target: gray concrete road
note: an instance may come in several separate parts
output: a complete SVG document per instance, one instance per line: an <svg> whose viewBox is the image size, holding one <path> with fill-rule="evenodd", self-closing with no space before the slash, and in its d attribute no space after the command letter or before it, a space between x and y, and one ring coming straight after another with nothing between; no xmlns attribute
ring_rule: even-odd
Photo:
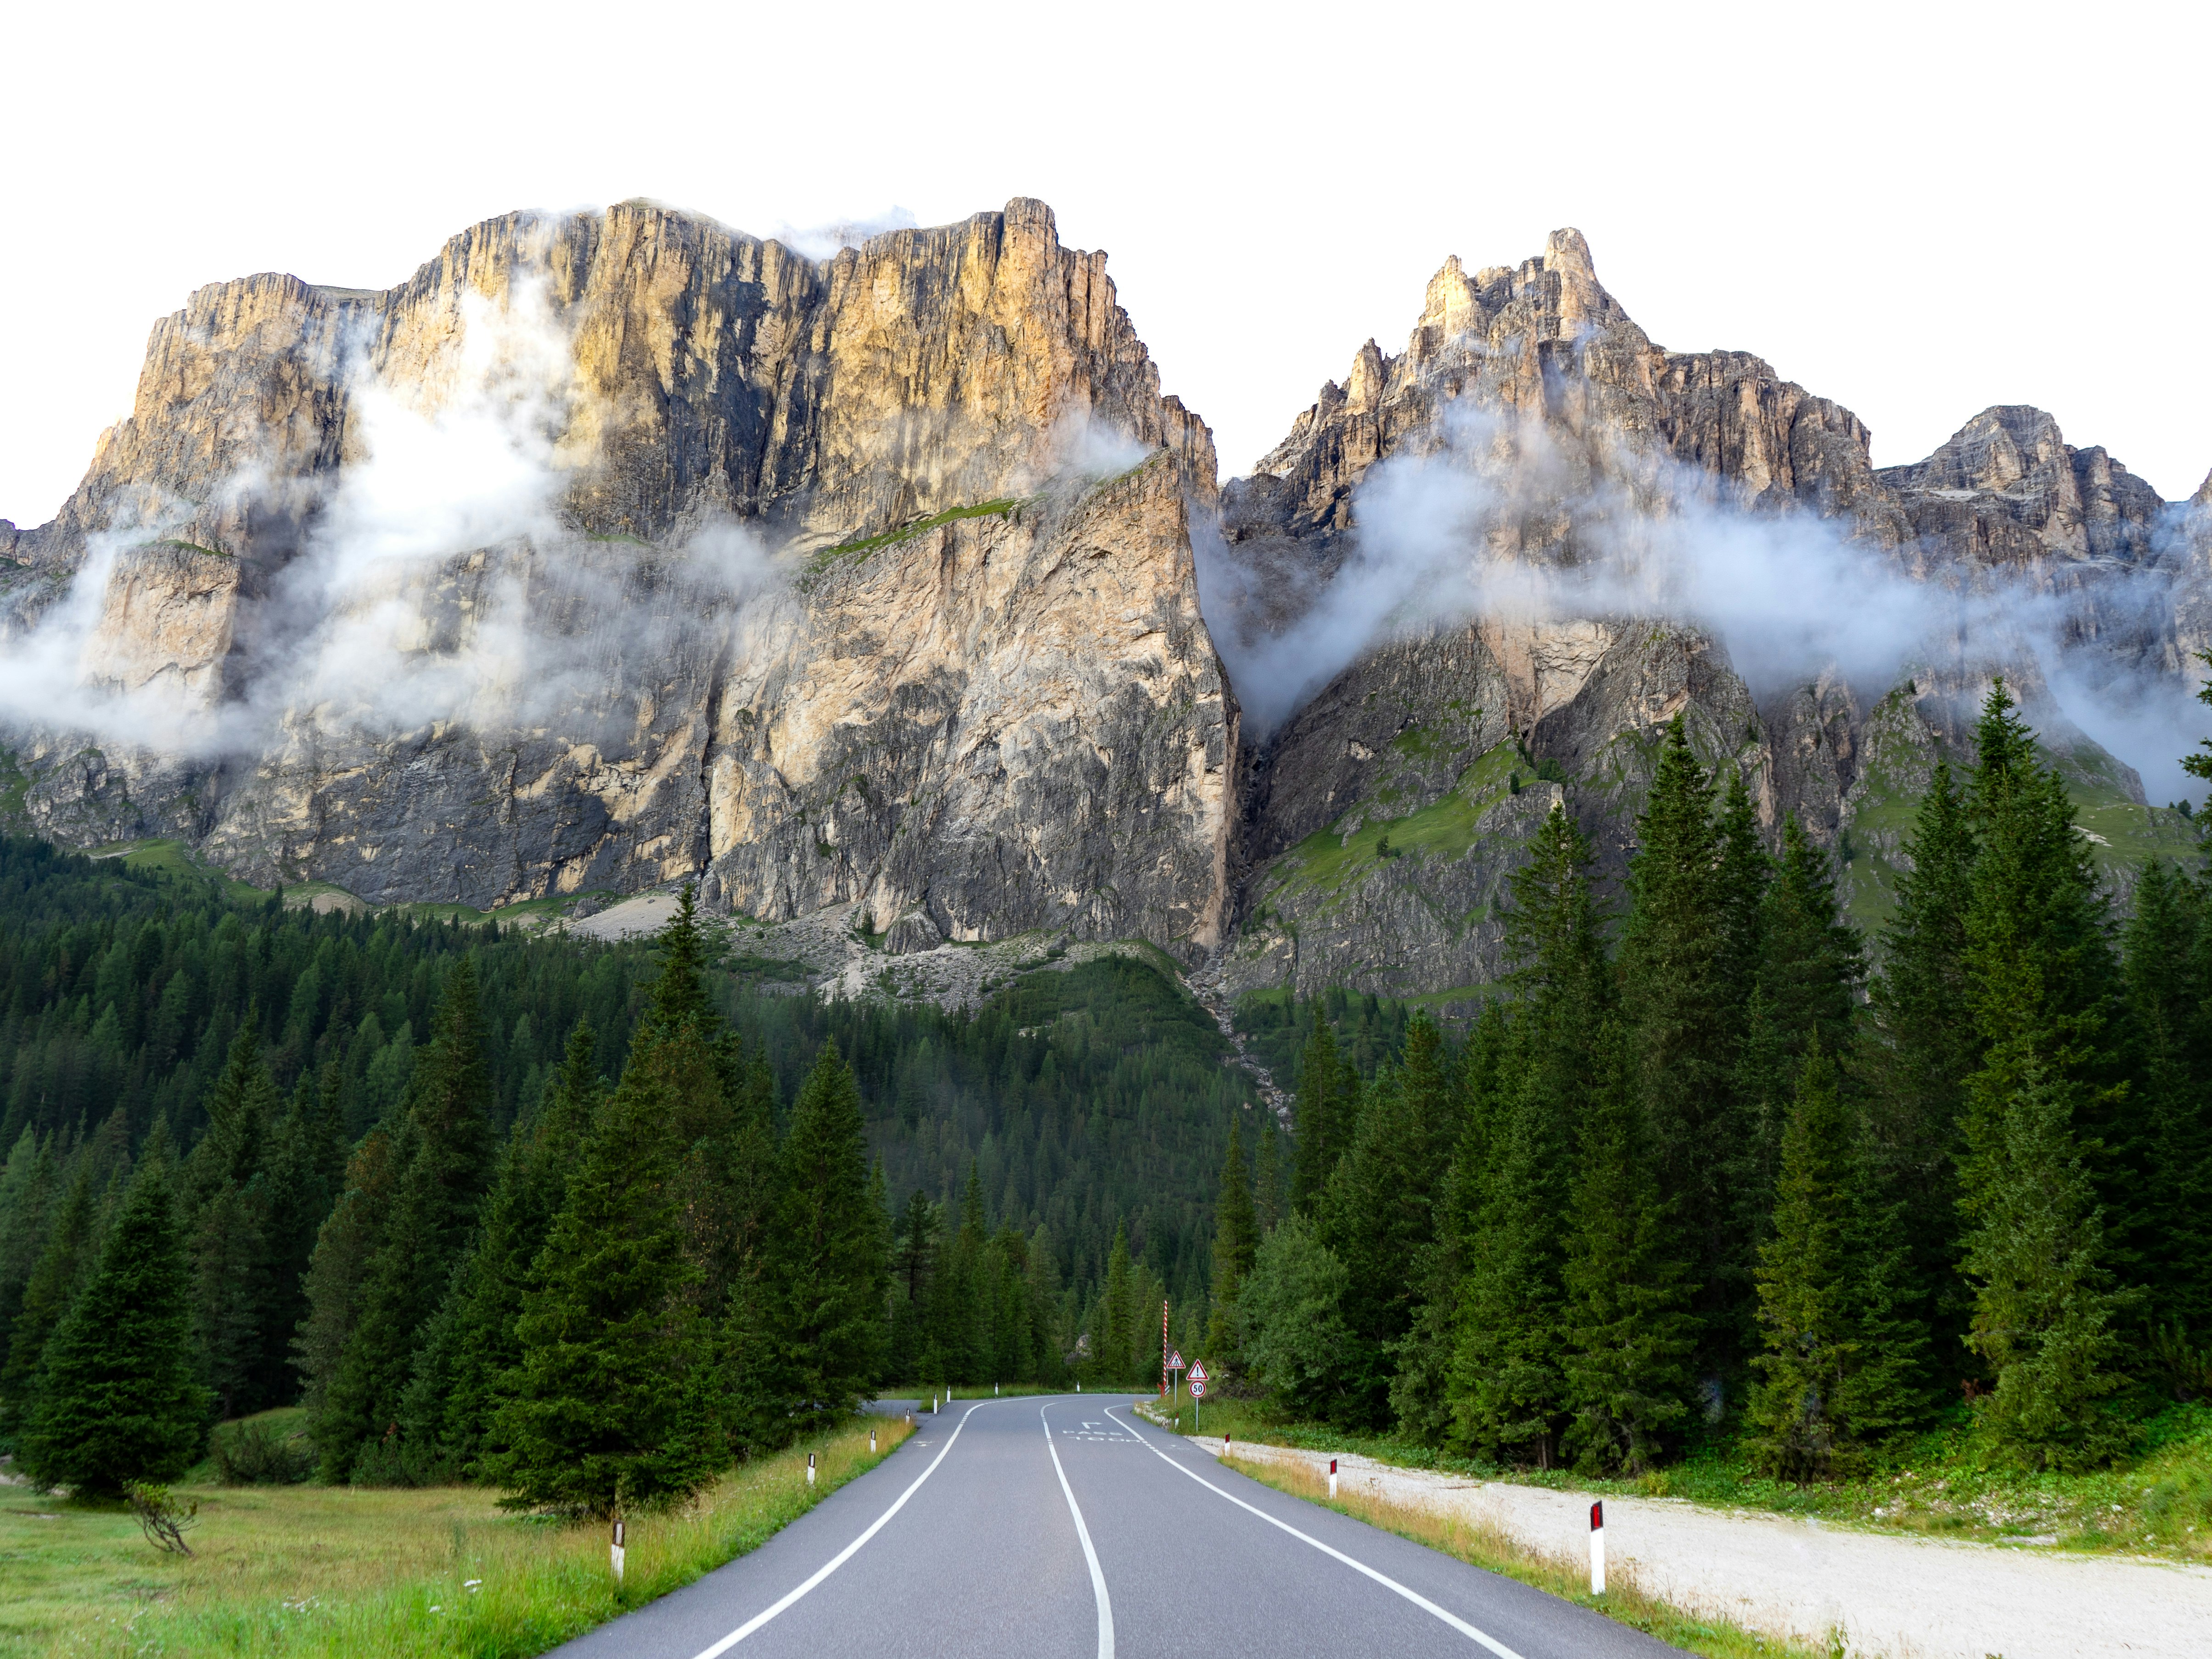
<svg viewBox="0 0 2212 1659"><path fill-rule="evenodd" d="M1589 1612L1249 1480L1188 1443L1133 1418L1125 1396L1084 1395L961 1401L924 1425L878 1469L848 1484L750 1554L557 1650L572 1659L720 1659L720 1656L911 1656L917 1659L1147 1659L1152 1656L1494 1656L1496 1659L1652 1659L1675 1650Z"/></svg>

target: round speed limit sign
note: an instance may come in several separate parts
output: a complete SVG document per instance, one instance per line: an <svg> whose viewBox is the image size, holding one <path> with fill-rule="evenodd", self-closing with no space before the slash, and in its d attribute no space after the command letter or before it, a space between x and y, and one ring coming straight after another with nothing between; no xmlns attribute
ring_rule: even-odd
<svg viewBox="0 0 2212 1659"><path fill-rule="evenodd" d="M1194 1381L1188 1385L1190 1395L1195 1398L1203 1398L1206 1392L1206 1384L1201 1381Z"/></svg>

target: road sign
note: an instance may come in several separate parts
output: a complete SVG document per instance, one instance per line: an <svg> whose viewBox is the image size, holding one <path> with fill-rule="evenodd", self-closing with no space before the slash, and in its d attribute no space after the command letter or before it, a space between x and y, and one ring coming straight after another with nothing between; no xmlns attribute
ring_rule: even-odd
<svg viewBox="0 0 2212 1659"><path fill-rule="evenodd" d="M1192 1365L1188 1371L1189 1381L1194 1384L1202 1384L1210 1380L1209 1373L1206 1370L1201 1361Z"/></svg>
<svg viewBox="0 0 2212 1659"><path fill-rule="evenodd" d="M1168 1366L1170 1370L1182 1370L1186 1369L1184 1361L1179 1352L1172 1352L1169 1357Z"/></svg>
<svg viewBox="0 0 2212 1659"><path fill-rule="evenodd" d="M1203 1398L1206 1392L1206 1385L1203 1380L1194 1380L1188 1385L1190 1393L1194 1398Z"/></svg>

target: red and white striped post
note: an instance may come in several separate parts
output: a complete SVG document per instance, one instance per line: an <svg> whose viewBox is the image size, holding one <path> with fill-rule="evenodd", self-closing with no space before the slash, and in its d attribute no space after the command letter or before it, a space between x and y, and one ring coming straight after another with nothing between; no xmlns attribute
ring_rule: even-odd
<svg viewBox="0 0 2212 1659"><path fill-rule="evenodd" d="M1602 1595L1606 1589L1604 1528L1602 1504L1601 1500L1593 1502L1590 1508L1590 1564L1591 1591L1593 1595Z"/></svg>
<svg viewBox="0 0 2212 1659"><path fill-rule="evenodd" d="M1338 1459L1333 1456L1329 1461L1328 1480L1329 1498L1333 1501L1336 1499L1338 1493Z"/></svg>
<svg viewBox="0 0 2212 1659"><path fill-rule="evenodd" d="M1162 1363L1160 1394L1164 1399L1170 1395L1171 1378L1169 1364L1170 1350L1170 1306L1168 1298L1164 1297L1162 1316Z"/></svg>

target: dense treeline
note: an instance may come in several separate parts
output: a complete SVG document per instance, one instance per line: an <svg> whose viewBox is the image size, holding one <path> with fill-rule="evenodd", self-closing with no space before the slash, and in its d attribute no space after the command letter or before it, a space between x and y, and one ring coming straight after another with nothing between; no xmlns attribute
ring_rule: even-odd
<svg viewBox="0 0 2212 1659"><path fill-rule="evenodd" d="M923 1192L948 1235L972 1188L993 1225L1043 1230L1058 1284L1086 1288L1076 1328L1088 1331L1106 1290L1117 1234L1135 1272L1156 1291L1195 1305L1208 1285L1213 1195L1232 1114L1256 1102L1249 1076L1223 1062L1228 1047L1206 1013L1153 965L1128 956L1103 956L1071 969L1030 973L969 1017L922 1006L730 995L731 1022L764 1054L787 1098L823 1042L833 1040L852 1064L866 1103L872 1145L884 1161L887 1188L903 1218L909 1194ZM955 1371L946 1381L990 1382L990 1375Z"/></svg>
<svg viewBox="0 0 2212 1659"><path fill-rule="evenodd" d="M595 1264L568 1290L587 1299L625 1281L613 1255L642 1251L622 1297L646 1332L688 1331L682 1353L659 1352L651 1377L702 1379L638 1444L679 1423L690 1461L616 1468L636 1495L775 1440L886 1376L960 1382L1145 1374L1141 1328L1170 1287L1202 1306L1212 1194L1229 1119L1253 1094L1206 1015L1147 963L1115 956L1028 977L973 1016L749 992L707 962L708 943L688 919L651 950L530 939L510 930L339 916L225 896L216 885L12 842L0 845L5 1034L21 1124L0 1175L0 1437L33 1467L62 1468L39 1423L67 1416L56 1378L72 1311L123 1282L170 1283L156 1256L181 1263L170 1406L194 1420L169 1449L201 1447L205 1423L305 1397L326 1477L371 1481L489 1478L532 1492L519 1448L558 1437L519 1401L556 1383L526 1350L533 1329L554 1257ZM871 1297L859 1368L820 1358L841 1343L797 1318L792 1261L767 1249L795 1225L776 1194L830 1190L829 1151L802 1182L789 1164L825 1112L872 1185L856 1210ZM611 1208L589 1226L563 1209L596 1146ZM671 1203L670 1229L616 1248L603 1229ZM889 1276L892 1212L904 1222L897 1280ZM636 1351L635 1332L601 1344L606 1362ZM603 1121L628 1114L624 1133L597 1141ZM151 1374L143 1343L124 1370Z"/></svg>
<svg viewBox="0 0 2212 1659"><path fill-rule="evenodd" d="M2111 1455L2212 1332L2212 891L2188 873L2154 865L2122 923L2096 880L2063 790L2000 684L1978 726L1976 766L1960 780L1940 766L1921 807L1878 975L1838 911L1826 857L1789 822L1777 858L1764 848L1741 773L1707 775L1674 722L1643 817L1618 927L1598 909L1589 848L1565 814L1555 811L1512 884L1510 995L1489 1006L1457 1054L1418 1018L1393 1061L1364 1078L1316 1017L1301 1062L1290 1212L1253 1248L1214 1348L1285 1408L1508 1462L1635 1471L1679 1454L1698 1436L1736 1432L1761 1467L1798 1479L1844 1471L1960 1401L1996 1448L2042 1467L2079 1467ZM1219 1212L1223 1233L1250 1176L1232 1166Z"/></svg>

